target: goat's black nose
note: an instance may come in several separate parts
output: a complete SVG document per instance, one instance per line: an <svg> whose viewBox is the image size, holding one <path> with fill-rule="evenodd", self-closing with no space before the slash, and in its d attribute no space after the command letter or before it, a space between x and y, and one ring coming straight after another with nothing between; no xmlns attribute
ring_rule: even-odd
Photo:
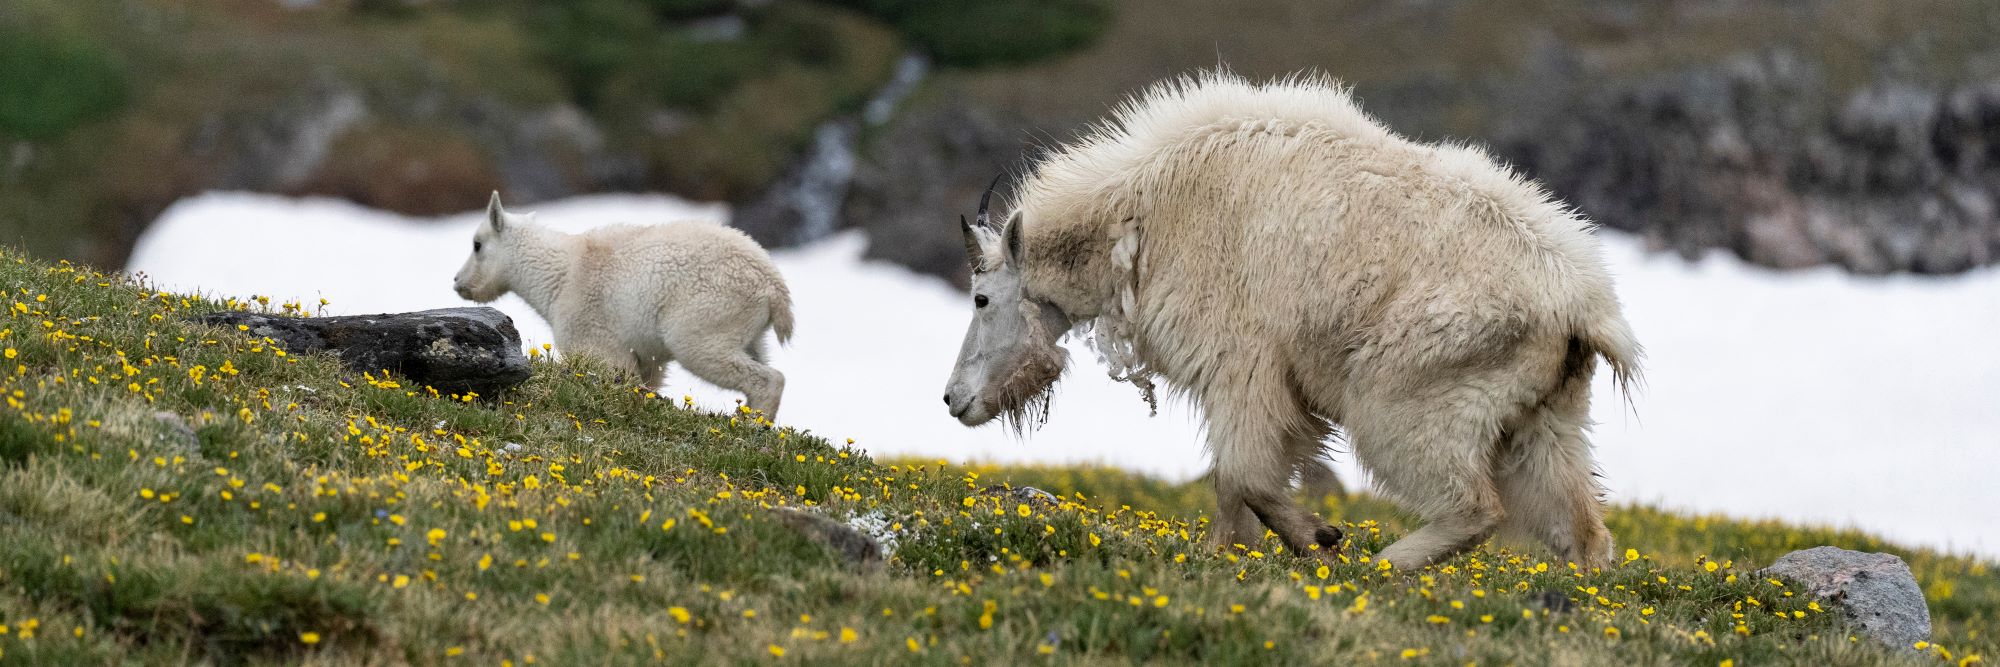
<svg viewBox="0 0 2000 667"><path fill-rule="evenodd" d="M951 396L947 393L943 398L945 403L947 406L951 405Z"/></svg>

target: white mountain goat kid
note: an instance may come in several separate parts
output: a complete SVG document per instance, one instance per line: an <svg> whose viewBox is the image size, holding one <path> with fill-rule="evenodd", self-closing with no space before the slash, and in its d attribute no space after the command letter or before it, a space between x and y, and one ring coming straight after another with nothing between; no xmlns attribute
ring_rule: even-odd
<svg viewBox="0 0 2000 667"><path fill-rule="evenodd" d="M974 316L945 396L951 414L968 426L1002 418L1016 426L1040 416L1067 360L1056 341L1067 331L1089 327L1114 376L1135 382L1150 398L1156 377L1203 408L1219 507L1208 537L1213 545L1255 544L1269 525L1290 551L1330 559L1341 533L1286 497L1287 481L1319 455L1335 423L1345 430L1356 457L1384 491L1427 522L1379 554L1398 568L1421 567L1473 546L1502 529L1537 538L1562 558L1586 567L1608 565L1612 550L1586 432L1592 373L1600 356L1624 387L1634 380L1640 351L1621 310L1589 223L1473 147L1413 143L1372 120L1334 81L1313 76L1258 84L1222 72L1157 85L1119 107L1108 123L1041 159L1018 187L1003 228L989 220L983 201L976 225L961 222L973 268Z"/></svg>
<svg viewBox="0 0 2000 667"><path fill-rule="evenodd" d="M496 191L473 240L472 253L453 279L456 292L467 299L486 304L510 292L518 294L552 326L556 344L565 353L594 357L650 386L658 385L668 362L678 360L690 373L713 384L745 393L747 405L775 421L785 382L784 376L764 362L763 335L773 329L780 344L789 341L793 326L788 288L763 248L738 230L704 221L651 226L610 226L572 235L535 225L532 215L505 212Z"/></svg>

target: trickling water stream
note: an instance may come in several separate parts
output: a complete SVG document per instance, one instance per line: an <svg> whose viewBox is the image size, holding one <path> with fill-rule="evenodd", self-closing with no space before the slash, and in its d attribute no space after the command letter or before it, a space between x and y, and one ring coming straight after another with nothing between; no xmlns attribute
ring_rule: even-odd
<svg viewBox="0 0 2000 667"><path fill-rule="evenodd" d="M895 109L911 93L927 74L929 66L928 60L919 54L911 53L904 55L898 62L891 78L864 107L863 119L871 126L881 126L890 119Z"/></svg>
<svg viewBox="0 0 2000 667"><path fill-rule="evenodd" d="M799 215L799 226L792 235L792 243L802 245L830 235L837 227L839 213L851 184L855 166L854 144L856 131L851 119L840 119L823 123L816 131L814 144L800 172L790 196L791 204Z"/></svg>
<svg viewBox="0 0 2000 667"><path fill-rule="evenodd" d="M779 196L798 214L799 226L788 238L791 244L805 244L828 236L838 230L840 212L843 207L854 175L856 164L855 146L861 123L871 126L883 125L892 117L895 110L928 73L928 60L919 54L911 53L900 58L890 79L867 102L859 118L845 117L828 121L816 128L814 141L795 176L776 187L790 189Z"/></svg>

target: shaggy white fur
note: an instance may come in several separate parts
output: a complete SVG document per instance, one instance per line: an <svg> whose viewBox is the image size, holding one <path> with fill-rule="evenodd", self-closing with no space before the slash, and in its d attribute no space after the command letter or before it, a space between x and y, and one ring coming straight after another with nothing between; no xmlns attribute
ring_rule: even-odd
<svg viewBox="0 0 2000 667"><path fill-rule="evenodd" d="M1282 493L1294 473L1320 454L1335 423L1345 430L1357 457L1382 489L1429 522L1380 554L1398 567L1420 566L1444 558L1505 528L1538 538L1562 557L1586 567L1607 564L1611 550L1587 439L1589 385L1597 358L1605 359L1622 386L1636 377L1640 349L1628 328L1589 223L1473 147L1416 143L1397 136L1362 112L1345 89L1324 77L1299 77L1260 84L1221 72L1159 84L1120 107L1108 122L1036 164L1015 195L1007 225L970 228L968 241L993 290L1015 285L1025 314L1038 304L1068 325L1089 326L1114 375L1144 383L1157 376L1204 408L1220 507L1209 538L1221 545L1253 541L1267 524L1296 552L1327 547L1330 529ZM1001 367L1054 340L1009 340L989 332L1036 329L981 319L969 333L959 377L1004 377ZM970 395L961 420L1006 412L1012 405L979 406L988 392L970 381L954 383L953 394Z"/></svg>
<svg viewBox="0 0 2000 667"><path fill-rule="evenodd" d="M738 230L707 222L682 222L669 225L604 227L574 236L532 224L532 215L505 212L495 192L485 221L474 235L473 252L454 278L454 287L462 297L484 303L514 291L548 322L563 353L595 357L653 387L659 384L667 363L677 360L692 374L718 386L745 392L748 406L775 421L784 386L784 376L764 362L763 335L773 329L780 343L790 340L793 325L789 290L764 249Z"/></svg>

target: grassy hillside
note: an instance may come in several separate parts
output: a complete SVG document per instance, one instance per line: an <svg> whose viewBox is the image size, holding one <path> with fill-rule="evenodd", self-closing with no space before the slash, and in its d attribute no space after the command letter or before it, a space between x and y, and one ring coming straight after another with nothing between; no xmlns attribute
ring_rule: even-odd
<svg viewBox="0 0 2000 667"><path fill-rule="evenodd" d="M1323 507L1354 535L1335 568L1282 552L1275 539L1216 555L1200 549L1202 491L1104 471L960 468L936 463L878 463L838 438L685 408L680 400L608 383L591 363L536 361L536 377L505 397L446 397L378 375L348 373L327 357L289 355L237 332L184 325L180 317L233 306L294 312L315 307L166 294L79 266L42 264L0 248L0 395L0 662L99 664L111 662L600 664L605 662L1076 663L1170 662L1295 664L1331 662L1585 664L1935 664L1994 654L2000 593L1988 563L1886 546L1862 535L1623 507L1612 519L1626 562L1605 572L1578 572L1533 552L1489 547L1420 573L1385 572L1368 556L1407 524L1391 507L1364 498ZM1912 562L1929 593L1939 632L1921 650L1890 651L1851 636L1826 609L1751 571L1789 548L1825 543L1898 551ZM891 538L895 555L878 571L855 568L777 518L785 506L854 522ZM1058 490L1069 499L1054 507L1021 502L983 491L1008 482Z"/></svg>

